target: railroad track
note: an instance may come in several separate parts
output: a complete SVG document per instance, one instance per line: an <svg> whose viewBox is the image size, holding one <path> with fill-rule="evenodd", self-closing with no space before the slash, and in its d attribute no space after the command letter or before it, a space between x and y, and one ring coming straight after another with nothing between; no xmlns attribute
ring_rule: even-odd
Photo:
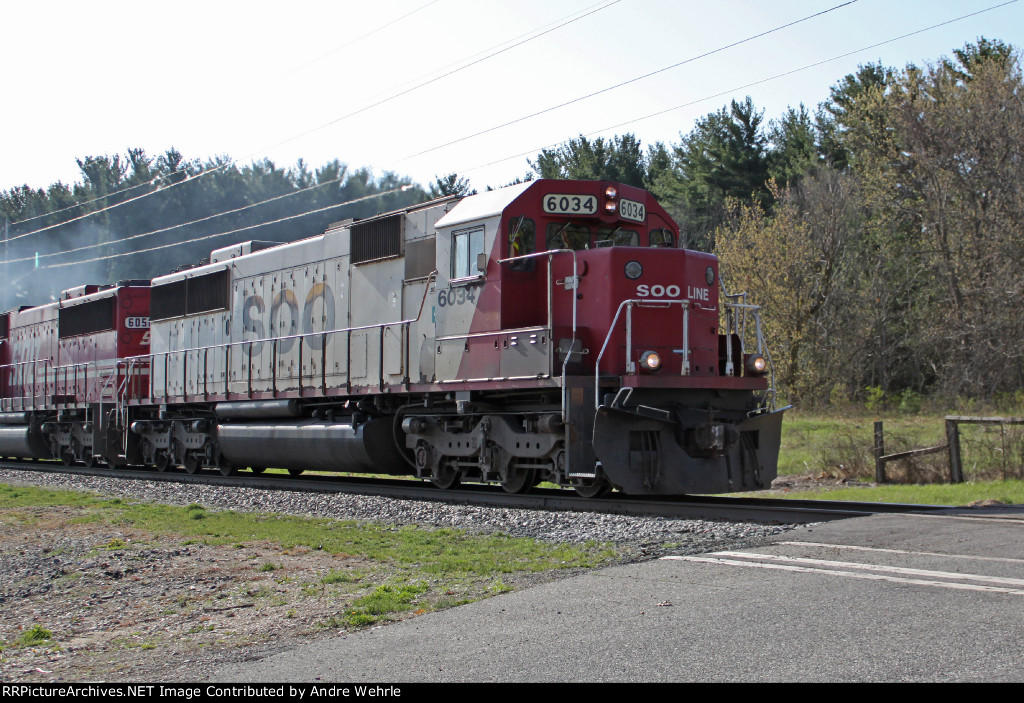
<svg viewBox="0 0 1024 703"><path fill-rule="evenodd" d="M899 513L944 510L952 506L764 498L707 496L679 496L671 497L627 496L614 493L604 498L584 499L569 491L557 489L537 489L525 494L509 494L494 486L468 484L452 490L441 490L428 483L415 480L341 476L311 473L300 476L273 473L255 474L244 472L227 477L211 471L200 471L194 474L174 470L163 472L141 467L112 469L103 467L68 466L54 462L28 462L2 461L0 468L42 473L55 473L132 480L173 482L262 489L381 496L389 498L524 509L581 511L677 518L788 523L809 523L886 513Z"/></svg>

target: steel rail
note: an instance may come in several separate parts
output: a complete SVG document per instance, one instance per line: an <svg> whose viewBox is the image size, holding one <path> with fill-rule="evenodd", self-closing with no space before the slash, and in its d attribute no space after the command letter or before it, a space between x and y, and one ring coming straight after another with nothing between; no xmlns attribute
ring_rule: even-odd
<svg viewBox="0 0 1024 703"><path fill-rule="evenodd" d="M298 477L275 474L251 474L244 472L227 477L206 469L190 475L181 470L162 472L149 468L91 468L47 462L22 462L2 461L0 468L40 473L58 473L130 480L155 481L304 492L337 493L378 496L398 499L510 508L604 513L675 518L801 524L888 513L930 512L955 508L947 505L926 505L714 496L629 496L615 493L603 498L581 498L563 489L537 489L527 494L508 494L496 486L469 484L453 490L441 490L428 483L415 480L340 476L311 473Z"/></svg>

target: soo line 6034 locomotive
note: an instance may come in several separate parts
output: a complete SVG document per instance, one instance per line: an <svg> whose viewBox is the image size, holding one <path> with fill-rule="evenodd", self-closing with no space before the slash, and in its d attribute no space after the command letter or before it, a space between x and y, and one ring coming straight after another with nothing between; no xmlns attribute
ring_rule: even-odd
<svg viewBox="0 0 1024 703"><path fill-rule="evenodd" d="M758 309L722 286L716 256L679 248L679 228L648 192L611 182L538 180L463 198L449 197L363 220L338 222L319 235L284 244L251 241L213 251L208 263L146 281L83 286L63 292L58 302L5 312L0 317L0 456L186 470L215 469L226 475L245 468L412 474L447 489L465 481L496 483L517 493L546 480L592 497L614 488L629 494L718 493L767 487L776 475L782 411L776 409Z"/></svg>

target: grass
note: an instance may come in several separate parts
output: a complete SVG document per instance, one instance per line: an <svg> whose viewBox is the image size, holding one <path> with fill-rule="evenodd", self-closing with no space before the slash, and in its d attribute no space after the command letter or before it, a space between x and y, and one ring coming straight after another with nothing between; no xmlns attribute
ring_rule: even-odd
<svg viewBox="0 0 1024 703"><path fill-rule="evenodd" d="M340 622L350 627L363 627L376 623L382 618L392 614L411 610L418 602L419 597L429 589L428 584L421 582L415 582L410 584L400 585L394 585L384 584L377 587L369 594L355 600L340 618Z"/></svg>
<svg viewBox="0 0 1024 703"><path fill-rule="evenodd" d="M948 505L963 506L982 501L993 500L1009 504L1024 504L1024 481L1020 480L972 482L960 484L934 484L886 485L874 487L855 487L816 492L795 491L785 495L786 498L831 500L865 502L881 502L928 505Z"/></svg>
<svg viewBox="0 0 1024 703"><path fill-rule="evenodd" d="M110 529L128 528L147 535L172 536L186 544L199 543L233 548L245 545L271 545L284 555L318 551L359 566L331 569L304 585L295 598L333 598L348 604L327 626L362 627L412 611L425 612L508 590L504 580L510 575L574 568L590 568L608 563L618 555L612 547L603 544L559 545L500 534L478 535L451 528L435 529L300 517L265 513L255 514L210 510L198 504L182 507L98 497L89 494L12 486L0 483L0 520L11 523L28 520L38 509L66 505L74 513L68 522L86 522ZM244 586L243 595L256 599L269 598L273 593L264 585ZM258 573L276 572L284 567L277 561L263 561L253 567ZM103 549L131 548L127 541L110 540ZM451 598L454 593L469 594L458 600ZM189 603L183 599L176 604L184 609Z"/></svg>
<svg viewBox="0 0 1024 703"><path fill-rule="evenodd" d="M501 535L473 535L461 530L447 528L430 530L414 526L394 526L297 517L284 515L239 513L232 511L208 511L200 506L180 507L146 503L129 504L119 499L105 499L65 493L67 504L83 509L82 517L115 526L133 527L161 534L172 533L212 545L232 545L267 540L284 549L302 547L379 561L390 561L403 566L419 565L426 573L437 575L485 575L564 568L596 566L612 557L612 550L595 545L580 547L556 545ZM62 492L30 488L0 486L0 509L31 506L40 507L62 504Z"/></svg>
<svg viewBox="0 0 1024 703"><path fill-rule="evenodd" d="M995 500L1005 503L1024 504L1024 433L1020 426L983 426L960 425L962 461L966 484L949 484L949 461L946 451L888 463L885 470L890 483L876 487L856 487L818 492L794 491L785 497L928 504L967 505L978 501ZM908 412L888 411L876 413L857 408L849 408L842 412L818 413L790 412L784 421L778 475L808 474L839 479L852 479L873 482L875 478L874 447L874 421L882 420L886 455L915 448L940 446L946 443L944 417L955 412Z"/></svg>
<svg viewBox="0 0 1024 703"><path fill-rule="evenodd" d="M36 646L48 643L53 640L53 634L50 630L38 625L36 625L31 628L23 632L16 642L23 646Z"/></svg>
<svg viewBox="0 0 1024 703"><path fill-rule="evenodd" d="M907 415L891 414L884 416L854 413L818 415L790 411L783 422L782 439L779 461L779 475L838 472L844 476L866 478L874 472L873 448L874 444L874 421L883 420L887 451L891 451L944 444L944 415L935 414Z"/></svg>

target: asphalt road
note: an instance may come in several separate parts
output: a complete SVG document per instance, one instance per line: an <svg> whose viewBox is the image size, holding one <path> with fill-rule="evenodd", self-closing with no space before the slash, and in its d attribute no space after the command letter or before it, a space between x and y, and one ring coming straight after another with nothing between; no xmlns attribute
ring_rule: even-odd
<svg viewBox="0 0 1024 703"><path fill-rule="evenodd" d="M414 682L945 681L1024 681L1024 506L922 515L884 515L844 520L788 532L772 545L744 551L672 558L608 569L319 643L261 661L225 667L214 680L238 682Z"/></svg>

